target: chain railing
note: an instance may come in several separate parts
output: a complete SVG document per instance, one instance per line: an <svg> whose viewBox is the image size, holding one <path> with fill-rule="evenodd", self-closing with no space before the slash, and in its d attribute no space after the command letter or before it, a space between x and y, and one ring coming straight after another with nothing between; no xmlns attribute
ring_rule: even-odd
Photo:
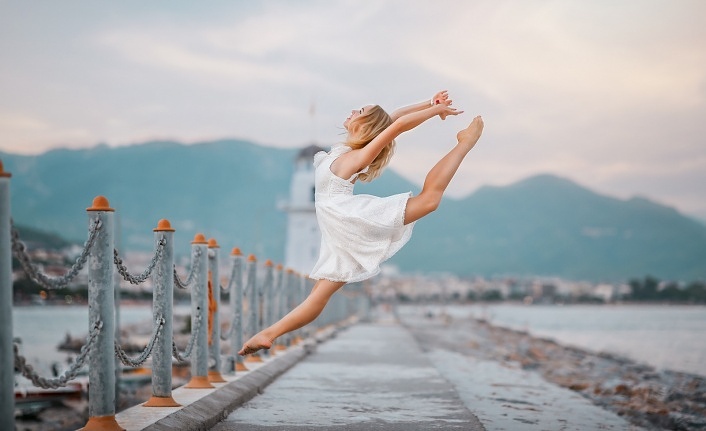
<svg viewBox="0 0 706 431"><path fill-rule="evenodd" d="M145 271L137 276L130 274L128 270L124 265L122 260L119 256L118 250L114 248L114 264L115 264L119 274L127 281L131 284L138 285L145 281L151 274L161 257L165 246L166 246L166 239L163 235L158 244L157 249Z"/></svg>
<svg viewBox="0 0 706 431"><path fill-rule="evenodd" d="M19 354L19 346L15 343L13 347L15 366L23 376L31 381L34 386L40 387L46 389L54 389L67 386L68 382L76 378L81 369L85 366L89 353L94 346L97 338L100 333L103 326L102 322L98 321L93 325L92 329L87 337L86 342L81 348L79 353L70 367L60 377L51 379L42 377L34 370L33 366L27 363L26 358Z"/></svg>
<svg viewBox="0 0 706 431"><path fill-rule="evenodd" d="M155 322L152 334L146 346L141 354L134 359L129 357L128 355L116 340L114 348L116 355L123 365L131 367L141 367L151 354L157 340L160 335L165 323L165 319L161 316Z"/></svg>
<svg viewBox="0 0 706 431"><path fill-rule="evenodd" d="M52 277L42 273L38 267L33 262L27 251L25 244L20 240L19 233L11 219L11 248L27 276L33 281L47 289L58 289L64 287L76 277L86 263L92 246L102 225L99 215L93 221L89 229L89 236L83 247L82 251L70 269L65 275L58 277Z"/></svg>
<svg viewBox="0 0 706 431"><path fill-rule="evenodd" d="M251 254L246 263L238 249L233 250L229 281L223 284L219 278L220 259L215 240L207 241L199 233L192 243L190 268L185 280L179 277L174 261L173 230L167 220L161 220L154 234L154 252L145 270L137 275L129 271L114 244L114 212L105 198L96 197L90 211L88 237L76 261L63 276L53 277L43 274L28 252L9 216L0 209L0 238L8 238L1 246L14 253L27 277L48 289L57 289L70 283L84 267L88 268L89 321L92 322L86 340L74 362L60 377L51 379L40 376L22 355L17 345L10 345L14 354L13 363L0 363L2 369L16 369L36 386L44 388L60 388L76 377L81 369L88 365L89 381L97 381L101 384L89 384L89 425L94 417L115 417L115 358L128 367L144 366L151 356L153 396L163 400L171 397L172 357L181 362L191 362L192 380L186 387L204 387L212 376L223 371L230 374L245 368L242 359L237 354L245 336L250 336L281 318L307 295L313 285L302 276L269 261L261 266ZM114 275L116 271L129 284L139 285L151 278L153 293L151 335L144 349L135 357L128 355L115 337ZM191 290L191 329L185 349L182 353L174 340L172 311L174 287ZM335 323L346 317L352 308L348 302L346 306L330 306L312 326ZM232 316L227 331L220 331L219 317L221 292L229 292ZM220 340L229 342L229 367L221 368ZM276 347L283 349L296 343L299 337L281 337ZM11 261L1 260L0 274L11 274ZM8 199L0 177L0 204ZM347 296L339 295L333 301L347 301ZM0 429L4 429L8 422L0 422ZM209 273L212 288L209 295ZM244 297L249 301L244 307Z"/></svg>
<svg viewBox="0 0 706 431"><path fill-rule="evenodd" d="M197 248L192 255L192 264L186 280L187 281L182 281L177 272L175 265L173 270L175 287L176 286L181 289L187 289L192 283L194 279L198 278L200 267L199 269L200 262L199 258L201 254L201 250Z"/></svg>
<svg viewBox="0 0 706 431"><path fill-rule="evenodd" d="M181 362L188 362L187 360L191 355L196 339L196 334L198 334L201 325L202 319L202 315L198 314L195 319L195 324L191 331L191 335L183 353L180 353L177 346L175 342L172 342L172 350L174 358Z"/></svg>

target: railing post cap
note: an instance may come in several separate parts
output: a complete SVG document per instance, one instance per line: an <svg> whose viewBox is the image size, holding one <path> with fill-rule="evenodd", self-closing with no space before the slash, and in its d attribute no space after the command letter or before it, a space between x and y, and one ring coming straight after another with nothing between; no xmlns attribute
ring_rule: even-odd
<svg viewBox="0 0 706 431"><path fill-rule="evenodd" d="M97 196L93 199L92 206L86 209L88 211L107 211L111 212L115 211L112 207L111 209L109 202L107 198L103 196Z"/></svg>
<svg viewBox="0 0 706 431"><path fill-rule="evenodd" d="M251 262L255 262L257 260L255 255L253 254L251 254L249 255L247 260Z"/></svg>
<svg viewBox="0 0 706 431"><path fill-rule="evenodd" d="M175 229L171 227L169 220L165 219L161 219L160 221L159 219L157 226L153 231L156 232L164 231L165 232L173 232L176 230Z"/></svg>
<svg viewBox="0 0 706 431"><path fill-rule="evenodd" d="M191 243L192 245L197 244L208 244L206 240L205 235L201 233L197 233L194 237L193 241Z"/></svg>
<svg viewBox="0 0 706 431"><path fill-rule="evenodd" d="M294 272L295 271L291 268L286 268L286 272L289 274L293 274Z"/></svg>
<svg viewBox="0 0 706 431"><path fill-rule="evenodd" d="M283 265L281 263L276 265L276 270L281 271L283 269Z"/></svg>
<svg viewBox="0 0 706 431"><path fill-rule="evenodd" d="M234 256L242 256L242 252L241 251L238 247L234 247L231 252L231 255Z"/></svg>
<svg viewBox="0 0 706 431"><path fill-rule="evenodd" d="M220 248L220 247L215 238L210 238L208 241L208 248Z"/></svg>
<svg viewBox="0 0 706 431"><path fill-rule="evenodd" d="M7 172L4 171L2 160L0 160L0 177L7 177L7 178L11 177L11 173Z"/></svg>
<svg viewBox="0 0 706 431"><path fill-rule="evenodd" d="M269 259L266 260L264 265L267 267L271 267L273 266L273 262Z"/></svg>

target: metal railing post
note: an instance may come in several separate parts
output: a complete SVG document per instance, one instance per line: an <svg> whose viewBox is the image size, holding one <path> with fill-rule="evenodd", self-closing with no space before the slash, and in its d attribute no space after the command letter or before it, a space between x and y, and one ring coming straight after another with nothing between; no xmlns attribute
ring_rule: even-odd
<svg viewBox="0 0 706 431"><path fill-rule="evenodd" d="M273 324L284 316L284 301L283 296L285 292L286 280L286 274L281 264L278 264L275 269L276 280L273 291L272 300L272 307L273 313L271 317L270 325ZM284 342L285 337L279 337L273 347L273 351L279 351L286 350L286 346Z"/></svg>
<svg viewBox="0 0 706 431"><path fill-rule="evenodd" d="M114 250L114 209L110 207L109 201L104 196L98 196L93 201L92 207L86 209L90 214L100 218L101 225L97 232L88 260L88 281L89 329L98 321L102 322L102 327L89 354L89 419L83 430L122 430L115 419L115 386L116 382L114 352L115 341L113 256Z"/></svg>
<svg viewBox="0 0 706 431"><path fill-rule="evenodd" d="M271 312L270 307L272 300L272 289L274 284L273 275L274 266L272 261L268 259L265 263L265 271L263 283L258 291L259 307L261 311L259 324L260 330L269 326L269 322L271 319ZM261 355L268 355L270 354L269 350L262 350Z"/></svg>
<svg viewBox="0 0 706 431"><path fill-rule="evenodd" d="M302 294L303 290L303 284L304 280L302 275L298 272L295 272L294 275L293 296L294 304L291 308L298 306L303 300ZM300 328L293 332L294 338L292 343L298 344L303 340L302 333L304 329Z"/></svg>
<svg viewBox="0 0 706 431"><path fill-rule="evenodd" d="M10 173L4 171L2 161L0 161L0 386L0 429L15 430L14 413L15 408L14 395L14 366L13 343L12 312L12 295L13 291L12 278L11 229L10 220L11 216L10 205Z"/></svg>
<svg viewBox="0 0 706 431"><path fill-rule="evenodd" d="M260 290L258 287L259 283L257 281L257 262L256 258L252 253L248 257L246 295L249 295L248 314L249 312L249 330L253 336L259 332L259 316L260 318L259 301ZM247 362L263 362L260 354L257 352L247 356L245 360Z"/></svg>
<svg viewBox="0 0 706 431"><path fill-rule="evenodd" d="M198 265L198 272L191 291L191 327L193 332L195 327L197 329L194 348L191 358L191 378L188 384L183 387L187 388L199 389L202 388L211 388L215 387L208 382L208 335L207 331L208 327L207 323L208 315L207 291L208 287L208 255L207 242L203 234L197 233L192 242L192 249L197 253L191 253L199 262L191 262ZM198 324L197 319L201 319Z"/></svg>
<svg viewBox="0 0 706 431"><path fill-rule="evenodd" d="M290 311L294 307L292 306L293 300L294 276L294 272L291 268L287 268L285 276L285 284L283 287L283 292L281 296L282 300L281 307L281 315L283 316ZM291 332L284 335L284 344L288 347L294 345L294 338Z"/></svg>
<svg viewBox="0 0 706 431"><path fill-rule="evenodd" d="M242 265L242 254L239 248L233 248L231 255L233 269L232 274L233 280L231 280L230 302L233 314L231 325L232 325L231 336L231 353L234 364L233 372L244 371L248 371L243 362L243 357L237 354L238 350L244 344L243 335L243 288Z"/></svg>
<svg viewBox="0 0 706 431"><path fill-rule="evenodd" d="M221 366L220 343L221 332L220 323L220 305L221 287L219 269L220 263L219 254L220 247L215 239L211 238L208 242L209 268L209 277L210 281L209 296L209 314L211 321L209 351L209 356L214 359L213 366L208 368L208 381L221 383L226 381L221 374Z"/></svg>
<svg viewBox="0 0 706 431"><path fill-rule="evenodd" d="M173 298L174 276L174 230L168 220L162 218L154 230L154 239L155 251L160 247L160 242L163 237L166 242L163 246L161 258L152 274L153 288L153 323L161 316L164 320L160 337L156 341L152 353L152 397L142 406L149 407L177 407L181 405L172 398L172 354L173 332Z"/></svg>

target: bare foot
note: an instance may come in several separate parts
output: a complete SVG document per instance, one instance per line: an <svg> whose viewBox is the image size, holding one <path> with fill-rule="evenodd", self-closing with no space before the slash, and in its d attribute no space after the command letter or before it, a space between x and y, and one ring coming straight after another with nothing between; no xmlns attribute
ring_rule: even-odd
<svg viewBox="0 0 706 431"><path fill-rule="evenodd" d="M482 133L484 125L483 121L481 116L476 116L472 121L468 127L464 129L457 133L457 138L459 145L463 145L469 152L473 148L479 139Z"/></svg>
<svg viewBox="0 0 706 431"><path fill-rule="evenodd" d="M261 333L258 333L245 343L241 349L238 353L239 355L243 356L254 353L262 349L267 349L271 348L274 340L272 340L266 336Z"/></svg>

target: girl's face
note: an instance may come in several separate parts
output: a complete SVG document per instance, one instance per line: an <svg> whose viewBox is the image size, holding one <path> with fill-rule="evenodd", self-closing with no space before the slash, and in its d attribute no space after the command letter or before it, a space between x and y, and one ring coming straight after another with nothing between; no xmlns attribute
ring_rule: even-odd
<svg viewBox="0 0 706 431"><path fill-rule="evenodd" d="M351 113L346 119L343 124L344 127L347 131L349 125L354 119L363 114L373 107L373 105L367 105L362 108L354 110L351 111Z"/></svg>

